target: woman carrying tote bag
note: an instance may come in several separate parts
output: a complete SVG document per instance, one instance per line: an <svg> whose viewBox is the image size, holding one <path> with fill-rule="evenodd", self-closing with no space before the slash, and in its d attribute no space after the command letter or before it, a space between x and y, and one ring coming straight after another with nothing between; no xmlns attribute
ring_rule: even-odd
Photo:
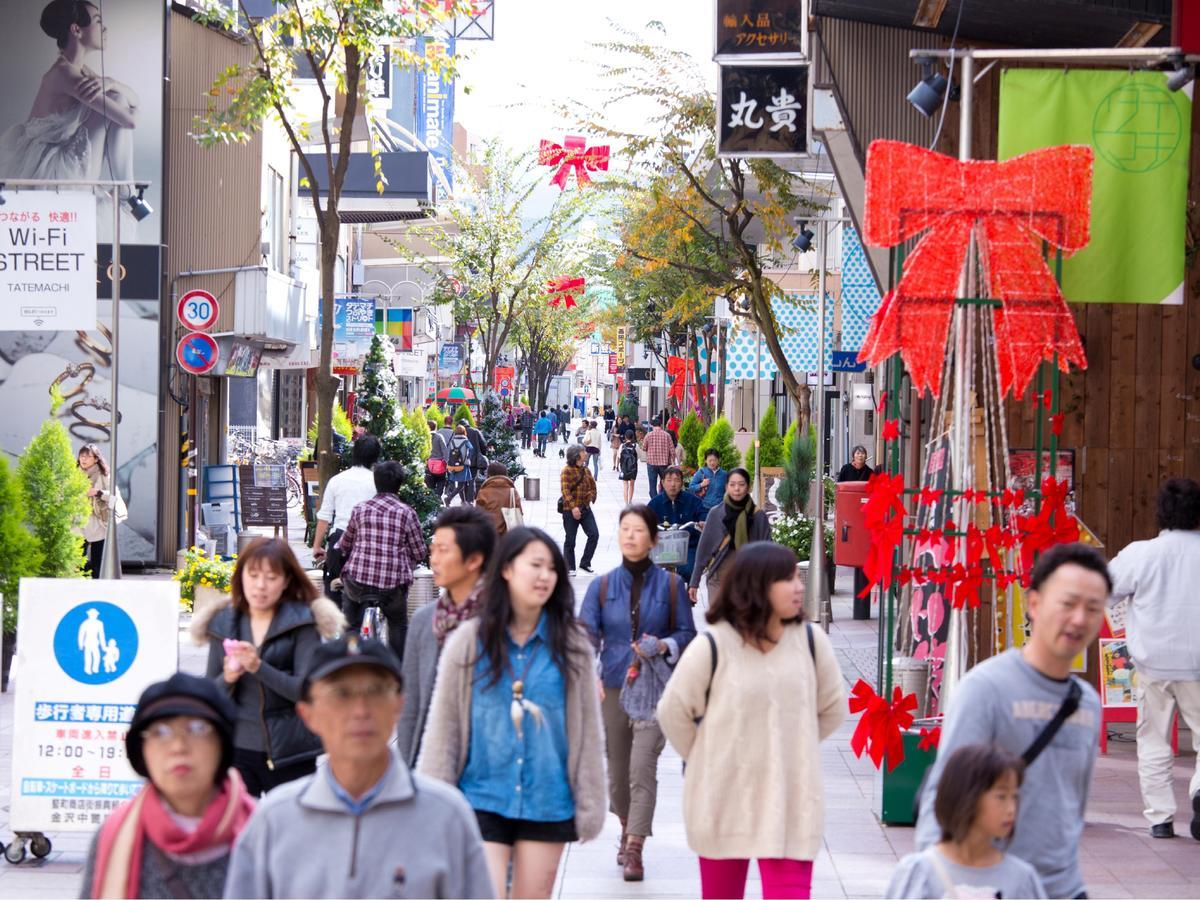
<svg viewBox="0 0 1200 900"><path fill-rule="evenodd" d="M492 516L498 536L502 536L510 529L523 525L523 512L521 502L512 479L508 477L508 467L502 462L497 461L489 463L486 471L487 477L479 489L474 505Z"/></svg>
<svg viewBox="0 0 1200 900"><path fill-rule="evenodd" d="M689 847L698 854L703 898L742 898L750 859L758 859L765 897L810 897L812 863L821 849L824 815L819 743L835 731L847 714L842 675L826 633L803 620L804 589L794 553L780 545L759 541L739 549L706 616L711 630L688 646L668 683L657 709L659 725L670 743L685 760L683 811Z"/></svg>

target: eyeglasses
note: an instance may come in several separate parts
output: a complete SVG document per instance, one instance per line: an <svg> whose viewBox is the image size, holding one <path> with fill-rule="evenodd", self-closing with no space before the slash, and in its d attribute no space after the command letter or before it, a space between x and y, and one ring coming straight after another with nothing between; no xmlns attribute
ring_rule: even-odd
<svg viewBox="0 0 1200 900"><path fill-rule="evenodd" d="M181 738L188 743L210 737L215 734L216 730L212 723L202 719L193 718L185 721L181 727L163 722L155 723L142 731L143 740L158 745L165 745L177 738Z"/></svg>
<svg viewBox="0 0 1200 900"><path fill-rule="evenodd" d="M338 705L349 705L360 699L365 700L368 706L374 706L392 698L397 694L399 690L397 684L376 683L360 689L353 689L346 686L335 685L314 695L317 699L324 698Z"/></svg>

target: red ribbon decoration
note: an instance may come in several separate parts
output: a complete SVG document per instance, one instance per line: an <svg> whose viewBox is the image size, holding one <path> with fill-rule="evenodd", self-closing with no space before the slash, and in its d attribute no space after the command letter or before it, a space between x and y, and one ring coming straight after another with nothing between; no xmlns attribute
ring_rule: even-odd
<svg viewBox="0 0 1200 900"><path fill-rule="evenodd" d="M585 149L586 141L583 137L567 136L562 146L547 140L540 141L539 154L539 165L559 167L550 182L564 190L571 171L575 171L577 183L582 186L590 182L589 171L608 171L610 151L608 145L598 145Z"/></svg>
<svg viewBox="0 0 1200 900"><path fill-rule="evenodd" d="M941 726L936 726L931 729L921 728L919 732L920 738L917 749L928 752L933 751L937 749L940 742L941 730Z"/></svg>
<svg viewBox="0 0 1200 900"><path fill-rule="evenodd" d="M572 308L578 305L575 299L575 292L581 292L585 289L586 280L582 277L573 278L562 275L547 282L545 293L550 295L549 306L557 306L562 302L565 308Z"/></svg>
<svg viewBox="0 0 1200 900"><path fill-rule="evenodd" d="M976 160L962 162L903 142L877 140L868 148L864 242L872 246L893 247L926 232L907 261L901 282L885 297L872 322L858 359L876 366L899 351L918 388L927 387L936 396L940 391L948 330L972 234L976 235L988 295L1004 303L993 311L1001 392L1023 393L1043 359L1057 359L1061 371L1069 371L1069 362L1086 369L1086 359L1073 318L1042 255L1043 241L1069 254L1088 244L1093 151L1087 146L1063 146L1037 150L1003 162Z"/></svg>
<svg viewBox="0 0 1200 900"><path fill-rule="evenodd" d="M915 694L904 695L899 685L893 688L893 701L889 703L881 697L864 680L859 679L854 686L849 701L849 709L852 714L862 711L862 715L851 738L851 747L859 758L865 749L877 769L881 767L883 760L886 755L888 772L894 770L904 759L902 732L913 724L914 718L912 711L917 709L918 702Z"/></svg>
<svg viewBox="0 0 1200 900"><path fill-rule="evenodd" d="M1031 572L1035 554L1057 544L1079 541L1080 530L1077 520L1065 510L1065 501L1069 488L1066 482L1047 476L1042 481L1042 510L1035 516L1018 516L1018 528L1022 535L1020 546L1022 567L1025 573Z"/></svg>
<svg viewBox="0 0 1200 900"><path fill-rule="evenodd" d="M934 488L927 486L923 486L919 493L919 503L923 505L933 505L944 494L943 490Z"/></svg>
<svg viewBox="0 0 1200 900"><path fill-rule="evenodd" d="M1055 436L1061 436L1063 431L1064 421L1064 414L1053 414L1048 417L1051 433Z"/></svg>
<svg viewBox="0 0 1200 900"><path fill-rule="evenodd" d="M903 538L903 519L905 512L902 500L904 489L903 476L880 472L871 476L866 488L867 499L862 508L864 525L871 534L871 541L863 568L867 583L860 593L859 597L867 597L877 583L885 590L891 585L893 554Z"/></svg>
<svg viewBox="0 0 1200 900"><path fill-rule="evenodd" d="M899 440L900 436L900 421L897 419L887 419L883 424L881 436L885 442L890 441Z"/></svg>
<svg viewBox="0 0 1200 900"><path fill-rule="evenodd" d="M674 356L668 356L667 365L667 376L673 380L667 396L674 399L679 404L683 404L685 375L691 379L692 391L694 397L695 372L694 363L691 359L685 361L684 357Z"/></svg>

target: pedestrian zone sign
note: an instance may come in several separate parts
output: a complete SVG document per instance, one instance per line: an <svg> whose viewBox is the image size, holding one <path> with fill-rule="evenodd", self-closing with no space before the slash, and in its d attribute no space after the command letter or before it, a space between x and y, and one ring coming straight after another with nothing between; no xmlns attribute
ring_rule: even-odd
<svg viewBox="0 0 1200 900"><path fill-rule="evenodd" d="M143 782L126 760L125 739L140 694L149 684L166 679L178 669L179 585L172 581L137 582L82 579L22 579L20 589L15 704L12 755L11 828L15 831L94 831L115 806L135 795Z"/></svg>

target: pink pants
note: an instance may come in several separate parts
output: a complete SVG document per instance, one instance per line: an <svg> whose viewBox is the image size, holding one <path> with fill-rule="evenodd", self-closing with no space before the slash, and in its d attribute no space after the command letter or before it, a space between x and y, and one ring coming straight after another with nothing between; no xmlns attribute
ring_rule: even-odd
<svg viewBox="0 0 1200 900"><path fill-rule="evenodd" d="M759 859L758 863L762 884L762 893L764 900L784 900L788 898L807 900L810 896L812 872L812 861L788 859ZM750 859L712 859L699 857L702 893L703 900L717 900L721 898L733 898L739 900L744 897L746 881Z"/></svg>

